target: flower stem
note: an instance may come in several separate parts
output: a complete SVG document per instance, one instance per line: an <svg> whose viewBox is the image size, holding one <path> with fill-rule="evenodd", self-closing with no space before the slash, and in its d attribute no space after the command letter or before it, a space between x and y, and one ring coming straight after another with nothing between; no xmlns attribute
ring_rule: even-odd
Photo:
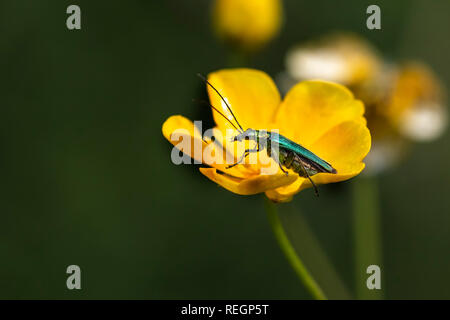
<svg viewBox="0 0 450 320"><path fill-rule="evenodd" d="M366 283L367 279L370 275L366 273L367 267L371 265L377 265L382 269L382 255L379 198L377 181L375 177L360 177L354 180L352 185L353 189L353 214L354 244L356 295L357 299L382 299L383 295L381 290L369 290Z"/></svg>
<svg viewBox="0 0 450 320"><path fill-rule="evenodd" d="M276 205L271 201L265 197L265 206L272 229L281 249L299 278L313 298L317 300L327 300L322 290L307 269L295 251L285 232L278 214Z"/></svg>

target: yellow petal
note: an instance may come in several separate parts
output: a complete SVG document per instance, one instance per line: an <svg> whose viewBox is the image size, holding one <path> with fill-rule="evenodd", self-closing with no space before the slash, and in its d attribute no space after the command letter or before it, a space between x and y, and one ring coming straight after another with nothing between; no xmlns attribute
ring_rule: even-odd
<svg viewBox="0 0 450 320"><path fill-rule="evenodd" d="M203 163L218 169L236 177L242 178L248 176L249 173L247 168L243 166L236 166L229 169L225 169L228 165L226 162L226 150L223 146L223 141L218 139L215 143L205 143L202 139L201 133L199 131L189 119L179 115L175 115L168 118L164 123L162 127L163 135L175 146L187 146L187 148L180 150L187 154L191 158L196 160L198 164ZM218 154L216 163L208 155L211 153L216 153ZM219 135L215 135L216 138L223 138Z"/></svg>
<svg viewBox="0 0 450 320"><path fill-rule="evenodd" d="M300 177L295 181L289 185L270 190L266 191L265 193L267 197L271 200L275 202L287 202L291 200L292 200L293 195L300 191L300 186L304 183L305 179L301 177Z"/></svg>
<svg viewBox="0 0 450 320"><path fill-rule="evenodd" d="M307 148L321 136L333 127L345 121L363 121L364 106L361 101L354 99L353 95L348 89L341 85L322 81L304 81L293 87L288 93L281 105L275 117L275 124L283 135Z"/></svg>
<svg viewBox="0 0 450 320"><path fill-rule="evenodd" d="M259 129L267 129L281 100L280 95L272 79L265 73L257 70L247 69L228 69L211 73L208 78L210 82L220 93L227 101L238 121L244 129L250 128ZM211 104L222 112L231 121L237 126L232 115L228 110L225 104L217 93L212 88L208 86L208 92ZM223 131L234 128L220 115L213 110L213 116L218 127Z"/></svg>
<svg viewBox="0 0 450 320"><path fill-rule="evenodd" d="M182 116L178 115L175 115L168 118L163 124L162 129L163 134L167 140L176 146L183 141L187 143L188 140L190 140L190 148L183 151L190 151L187 155L201 163L202 159L202 151L206 144L206 143L202 141L201 133L199 131L190 120ZM200 146L201 148L199 151L195 152L194 146Z"/></svg>
<svg viewBox="0 0 450 320"><path fill-rule="evenodd" d="M271 175L257 175L247 179L241 179L230 176L230 175L218 173L216 169L212 168L200 168L200 171L211 180L228 190L237 194L244 195L250 195L259 193L286 185L290 184L296 180L298 176L295 174L291 174L287 175L283 173Z"/></svg>
<svg viewBox="0 0 450 320"><path fill-rule="evenodd" d="M183 116L179 115L173 115L166 120L163 124L162 128L162 132L166 139L172 143L171 136L176 130L182 129L188 131L190 135L201 140L202 136L197 127L195 127L193 122Z"/></svg>
<svg viewBox="0 0 450 320"><path fill-rule="evenodd" d="M337 170L337 174L321 173L314 175L312 179L316 185L338 182L347 180L359 174L364 169L365 165L362 161L369 151L371 146L371 138L370 133L366 126L360 122L349 121L340 124L330 130L319 139L312 145L311 150L322 158L329 162ZM312 186L311 182L305 178L297 190L290 190L290 196L298 192ZM282 195L286 196L287 192L281 192Z"/></svg>
<svg viewBox="0 0 450 320"><path fill-rule="evenodd" d="M371 137L368 128L361 122L348 121L340 124L331 129L321 137L312 145L311 150L318 155L330 163L337 170L337 174L320 173L313 177L313 181L319 183L325 183L336 182L346 180L358 174L363 170L364 166L363 160L369 151L371 146Z"/></svg>

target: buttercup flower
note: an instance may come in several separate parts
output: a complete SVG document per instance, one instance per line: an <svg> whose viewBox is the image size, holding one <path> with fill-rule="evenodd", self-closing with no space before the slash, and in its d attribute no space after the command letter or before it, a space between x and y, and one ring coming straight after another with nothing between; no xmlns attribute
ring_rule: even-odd
<svg viewBox="0 0 450 320"><path fill-rule="evenodd" d="M303 146L328 162L337 170L337 174L321 173L311 176L316 185L346 180L360 173L364 167L363 159L370 150L371 138L363 116L364 106L362 102L355 99L350 91L341 85L320 81L305 81L294 86L282 101L273 80L265 72L249 69L229 69L211 73L208 77L209 82L216 88L227 101L236 117L244 128L279 130L280 134ZM289 201L293 195L306 188L311 187L310 181L290 171L288 175L279 170L274 174L264 174L261 162L254 164L240 164L228 169L225 161L201 160L211 168L200 168L201 172L211 180L228 190L241 195L255 194L264 192L272 201ZM162 128L163 135L176 146L184 139L200 146L202 150L196 154L193 147L183 151L199 161L202 153L209 148L208 153L223 156L230 150L234 150L235 143L219 138L225 135L226 130L234 129L230 123L213 110L213 116L216 124L215 131L224 135L215 135L216 139L213 143L205 141L192 122L180 115L172 116L165 121ZM208 87L208 92L211 104L221 111L231 120L232 116L225 107L219 96L212 88ZM266 149L258 153L264 158Z"/></svg>
<svg viewBox="0 0 450 320"><path fill-rule="evenodd" d="M264 45L276 35L280 29L282 17L282 7L281 0L216 0L213 7L213 24L218 36L234 47L246 52L256 50Z"/></svg>

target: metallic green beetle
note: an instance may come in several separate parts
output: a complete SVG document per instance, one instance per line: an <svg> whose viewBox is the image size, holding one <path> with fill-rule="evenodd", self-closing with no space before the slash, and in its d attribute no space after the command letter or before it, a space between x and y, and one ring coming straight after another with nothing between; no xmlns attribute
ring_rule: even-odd
<svg viewBox="0 0 450 320"><path fill-rule="evenodd" d="M320 172L336 174L338 172L330 164L302 146L279 134L262 130L249 129L245 130L241 126L227 102L216 88L203 76L200 73L198 76L218 94L230 112L237 125L237 126L221 112L216 108L210 104L208 105L212 108L228 121L240 133L233 138L233 141L238 141L251 140L256 143L256 147L252 149L246 149L243 154L237 162L227 167L230 168L240 164L250 153L255 153L266 149L267 155L273 159L284 173L289 174L283 167L287 169L291 169L300 176L304 177L309 179L315 190L316 195L318 195L318 191L316 186L310 177Z"/></svg>

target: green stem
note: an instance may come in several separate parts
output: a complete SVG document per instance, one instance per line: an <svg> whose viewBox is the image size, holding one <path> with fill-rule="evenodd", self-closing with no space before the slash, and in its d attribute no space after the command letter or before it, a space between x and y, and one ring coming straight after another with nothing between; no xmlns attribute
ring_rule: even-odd
<svg viewBox="0 0 450 320"><path fill-rule="evenodd" d="M366 283L367 279L370 275L366 273L368 265L377 265L382 269L382 254L381 239L380 214L378 188L376 177L360 177L353 182L353 213L354 245L356 292L357 299L382 299L383 295L382 290L369 290Z"/></svg>
<svg viewBox="0 0 450 320"><path fill-rule="evenodd" d="M342 280L323 249L319 241L316 237L307 220L303 213L291 203L283 205L282 209L283 213L283 217L282 221L289 221L285 229L295 249L298 243L302 245L301 255L304 261L308 261L309 268L314 271L317 282L321 284L322 290L327 293L327 299L348 300L352 298L351 294Z"/></svg>
<svg viewBox="0 0 450 320"><path fill-rule="evenodd" d="M281 222L279 218L276 206L273 202L266 198L265 199L265 206L272 229L281 249L299 278L314 299L319 300L327 300L322 290L307 269L295 251L285 232Z"/></svg>

